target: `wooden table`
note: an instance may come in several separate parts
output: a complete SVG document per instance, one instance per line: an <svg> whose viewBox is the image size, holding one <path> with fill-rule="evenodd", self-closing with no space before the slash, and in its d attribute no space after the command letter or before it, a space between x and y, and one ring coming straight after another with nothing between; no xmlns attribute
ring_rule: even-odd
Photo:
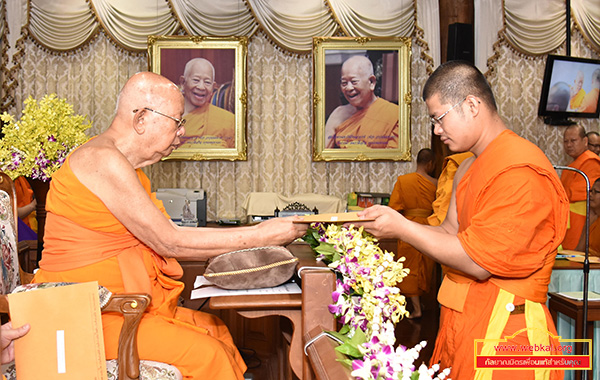
<svg viewBox="0 0 600 380"><path fill-rule="evenodd" d="M600 302L589 301L588 306L588 322L587 327L583 327L583 302L574 300L558 294L561 292L582 291L583 287L583 264L563 259L556 259L549 287L548 307L553 318L559 335L564 339L581 339L583 335L583 328L587 328L587 338L593 339L593 347L590 352L594 354L593 366L597 368L599 342L594 339L594 320L599 320L597 316L600 311ZM590 262L589 291L600 292L600 264ZM565 380L581 378L582 371L565 371ZM581 353L583 346L579 343L574 345L575 351ZM588 378L592 380L592 370ZM596 328L596 338L599 336Z"/></svg>
<svg viewBox="0 0 600 380"><path fill-rule="evenodd" d="M316 327L329 330L335 330L335 321L327 306L332 302L331 294L335 287L335 277L333 273L325 268L322 263L317 263L313 251L306 243L293 243L287 247L295 256L299 258L298 269L303 268L300 275L301 280L302 294L292 294L245 296L221 296L211 298L209 302L210 308L220 310L225 309L234 310L240 315L246 318L258 318L270 316L278 316L287 318L292 323L293 331L289 352L289 362L293 371L298 378L304 380L310 380L314 378L310 365L303 351L303 335ZM324 269L312 269L319 266Z"/></svg>

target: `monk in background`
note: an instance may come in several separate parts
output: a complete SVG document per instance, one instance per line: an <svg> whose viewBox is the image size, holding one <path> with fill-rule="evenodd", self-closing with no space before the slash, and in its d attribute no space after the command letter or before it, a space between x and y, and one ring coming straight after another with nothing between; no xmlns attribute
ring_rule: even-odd
<svg viewBox="0 0 600 380"><path fill-rule="evenodd" d="M417 167L415 172L403 175L398 177L389 201L389 206L403 215L409 220L422 224L427 224L427 218L432 212L432 204L435 198L437 180L430 175L435 167L435 155L431 149L421 149L417 156ZM410 297L413 307L409 318L420 318L422 314L420 296L425 292L429 291L434 263L432 259L422 254L409 244L403 241L398 241L397 257L406 257L403 266L410 269L409 275L403 279L399 286L401 291L406 297Z"/></svg>
<svg viewBox="0 0 600 380"><path fill-rule="evenodd" d="M272 219L253 226L232 229L179 227L170 220L162 204L151 191L150 181L140 169L159 161L178 147L185 132L183 96L176 85L160 75L146 72L136 74L127 81L118 98L116 114L110 126L101 134L85 143L68 156L64 164L53 176L47 198L47 217L44 248L34 282L77 282L96 281L114 293L149 293L153 300L142 318L137 337L140 358L168 363L177 367L186 379L242 379L246 367L224 323L213 315L176 306L185 284L178 281L183 271L177 260L201 261L228 251L267 245L285 245L304 234L307 227L293 222L294 218ZM102 317L106 355L107 359L116 359L119 335L123 319L115 313L104 313Z"/></svg>
<svg viewBox="0 0 600 380"><path fill-rule="evenodd" d="M599 133L594 131L589 131L586 135L588 139L588 150L598 155L600 155L600 135Z"/></svg>
<svg viewBox="0 0 600 380"><path fill-rule="evenodd" d="M212 97L215 90L215 70L211 62L203 58L194 58L187 62L183 74L180 78L180 87L185 99L185 109L184 116L187 122L186 127L186 134L182 139L182 148L235 148L235 118L234 114L211 103Z"/></svg>
<svg viewBox="0 0 600 380"><path fill-rule="evenodd" d="M452 194L453 184L454 177L461 163L468 158L474 155L470 152L465 152L463 153L458 153L445 157L440 175L437 181L437 186L435 199L432 205L433 212L427 219L427 224L434 226L438 226L445 220Z"/></svg>
<svg viewBox="0 0 600 380"><path fill-rule="evenodd" d="M592 256L600 257L600 220L598 217L600 214L600 177L592 185L590 192L590 221L589 244L589 254ZM582 233L578 244L575 251L585 252L585 234Z"/></svg>
<svg viewBox="0 0 600 380"><path fill-rule="evenodd" d="M585 180L580 174L572 171L564 170L561 174L561 181L567 193L570 204L569 225L562 244L562 249L572 250L576 248L585 225L586 213L586 204L587 188ZM596 154L588 150L588 139L584 128L579 125L571 125L565 129L564 134L563 142L565 153L574 159L568 166L581 170L587 175L590 183L594 183L595 179L600 178L600 157Z"/></svg>
<svg viewBox="0 0 600 380"><path fill-rule="evenodd" d="M358 217L375 220L353 223L380 238L395 238L405 241L448 268L438 294L438 300L441 304L440 325L431 363L439 363L442 368L452 367L449 377L455 380L471 380L476 378L503 379L562 379L563 372L556 370L543 371L494 368L490 370L475 369L475 355L496 355L495 347L509 345L518 350L510 354L532 355L534 351L526 349L534 345L551 346L550 353L558 354L555 327L546 305L548 286L557 250L566 230L568 211L568 199L554 168L539 148L508 129L499 115L492 91L483 74L472 64L462 61L448 61L436 69L424 86L423 95L435 132L452 152L471 151L474 156L463 161L455 175L453 192L446 218L440 226L430 226L412 222L389 207L377 205L360 212ZM492 343L475 347L475 339L485 339ZM506 343L495 343L508 337Z"/></svg>
<svg viewBox="0 0 600 380"><path fill-rule="evenodd" d="M596 69L592 74L591 81L591 88L586 94L582 100L580 107L578 109L579 112L583 112L592 113L596 112L598 104L600 92L600 69Z"/></svg>
<svg viewBox="0 0 600 380"><path fill-rule="evenodd" d="M326 148L368 148L381 149L398 147L398 126L399 106L375 95L376 79L371 61L366 56L353 56L343 63L341 71L341 91L349 104L339 106L333 110L326 123L325 130Z"/></svg>
<svg viewBox="0 0 600 380"><path fill-rule="evenodd" d="M569 109L574 110L580 107L583 100L586 94L585 90L583 89L584 75L583 71L579 70L577 73L572 86L570 86L570 94Z"/></svg>

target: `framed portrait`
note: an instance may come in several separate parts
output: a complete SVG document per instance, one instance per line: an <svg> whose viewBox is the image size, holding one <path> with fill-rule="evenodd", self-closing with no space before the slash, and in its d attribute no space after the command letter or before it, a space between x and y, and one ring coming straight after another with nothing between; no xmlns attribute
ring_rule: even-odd
<svg viewBox="0 0 600 380"><path fill-rule="evenodd" d="M411 41L409 37L313 37L313 161L349 160L354 161L385 160L399 161L411 159L410 129L411 91L410 79Z"/></svg>
<svg viewBox="0 0 600 380"><path fill-rule="evenodd" d="M185 99L184 118L186 122L182 145L164 160L246 160L246 119L247 99L246 66L248 41L246 37L148 36L149 70L164 76L179 86Z"/></svg>

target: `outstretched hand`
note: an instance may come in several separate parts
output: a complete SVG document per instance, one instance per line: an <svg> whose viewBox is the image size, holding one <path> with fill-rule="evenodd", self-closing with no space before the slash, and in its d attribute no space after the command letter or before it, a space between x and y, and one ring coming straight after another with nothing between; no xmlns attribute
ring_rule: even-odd
<svg viewBox="0 0 600 380"><path fill-rule="evenodd" d="M270 245L287 245L296 239L301 237L305 234L308 227L308 223L294 223L294 221L302 220L302 218L298 216L292 216L290 217L283 217L270 219L260 223L259 227L263 233L269 236Z"/></svg>
<svg viewBox="0 0 600 380"><path fill-rule="evenodd" d="M1 326L0 330L0 343L2 348L1 361L2 364L11 363L14 359L14 340L15 340L25 335L30 329L30 325L26 324L18 328L12 328L12 324L13 323L9 322Z"/></svg>
<svg viewBox="0 0 600 380"><path fill-rule="evenodd" d="M399 213L390 207L378 205L374 205L358 213L359 218L366 221L362 221L349 223L345 223L346 227L352 224L357 227L364 227L364 230L370 233L379 239L384 238L399 238L402 223L407 220Z"/></svg>

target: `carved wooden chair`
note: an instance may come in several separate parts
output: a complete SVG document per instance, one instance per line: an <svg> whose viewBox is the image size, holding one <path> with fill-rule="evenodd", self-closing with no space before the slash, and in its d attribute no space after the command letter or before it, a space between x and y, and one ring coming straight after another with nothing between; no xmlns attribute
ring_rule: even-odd
<svg viewBox="0 0 600 380"><path fill-rule="evenodd" d="M102 312L120 312L124 317L124 323L119 337L118 358L113 360L107 360L107 372L109 380L181 380L182 376L178 369L168 364L139 359L137 345L137 332L140 321L145 310L152 300L148 294L113 294L107 289L99 286L99 297ZM22 271L19 265L17 239L17 215L14 185L11 179L4 173L0 173L0 241L1 245L0 262L2 269L0 276L0 313L9 314L7 294L15 292L33 291L44 288L68 285L67 283L51 283L29 284L34 275ZM8 380L16 380L15 366L10 364L4 374Z"/></svg>

